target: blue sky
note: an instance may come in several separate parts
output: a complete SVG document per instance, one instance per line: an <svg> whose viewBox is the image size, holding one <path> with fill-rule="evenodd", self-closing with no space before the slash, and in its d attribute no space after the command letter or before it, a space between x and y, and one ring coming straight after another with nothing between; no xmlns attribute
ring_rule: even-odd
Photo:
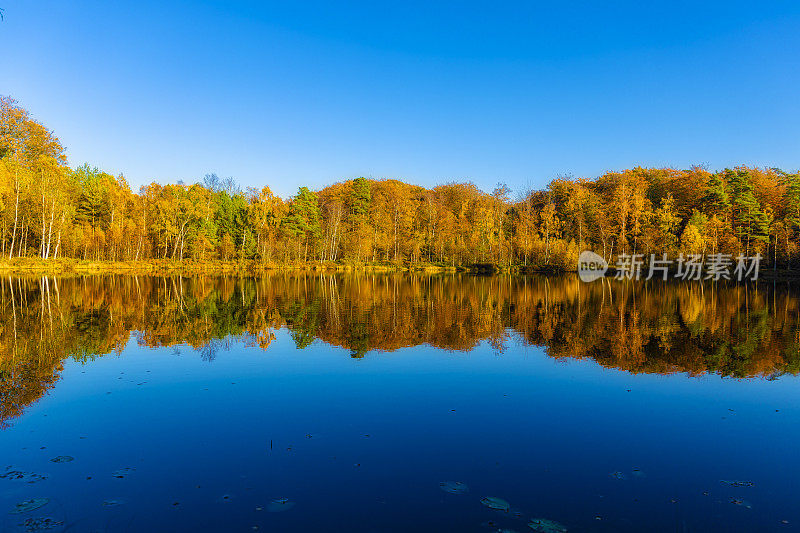
<svg viewBox="0 0 800 533"><path fill-rule="evenodd" d="M502 180L516 192L543 186L559 173L588 177L637 165L686 167L701 163L715 169L740 163L794 169L800 167L800 4L793 2L595 2L569 7L557 3L383 2L138 2L0 0L6 19L0 23L0 93L13 96L61 137L72 165L88 162L112 173L123 173L134 188L149 182L198 181L207 171L234 177L244 186L267 186L286 197L302 184L315 188L354 176L394 177L423 185L469 180L488 191Z"/></svg>

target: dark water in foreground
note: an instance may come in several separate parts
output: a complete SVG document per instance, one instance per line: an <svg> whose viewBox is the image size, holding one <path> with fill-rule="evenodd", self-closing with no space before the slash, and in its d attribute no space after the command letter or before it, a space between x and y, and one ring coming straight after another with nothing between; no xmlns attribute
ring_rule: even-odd
<svg viewBox="0 0 800 533"><path fill-rule="evenodd" d="M168 531L528 531L531 518L555 520L573 532L795 531L800 527L800 453L800 299L797 286L597 282L587 285L572 277L368 276L279 275L257 279L114 277L59 279L5 278L0 296L0 531ZM492 510L480 502L486 496L508 501L510 510ZM39 508L11 514L22 501Z"/></svg>

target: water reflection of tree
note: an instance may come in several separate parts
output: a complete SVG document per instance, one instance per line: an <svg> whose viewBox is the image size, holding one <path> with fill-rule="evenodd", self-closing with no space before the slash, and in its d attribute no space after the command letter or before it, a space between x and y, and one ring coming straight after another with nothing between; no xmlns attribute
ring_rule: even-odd
<svg viewBox="0 0 800 533"><path fill-rule="evenodd" d="M372 350L388 351L423 344L454 351L468 351L485 340L497 354L504 352L511 337L524 344L544 346L551 357L592 359L604 366L635 372L711 372L727 376L777 376L800 371L800 297L789 286L685 283L635 283L604 280L587 285L572 277L478 277L463 275L334 275L287 273L258 278L215 277L203 278L110 276L62 279L23 277L0 280L0 421L14 417L53 386L67 356L82 361L121 350L131 338L145 347L190 345L211 362L235 340L267 350L279 328L287 328L298 348L305 348L316 339L349 350L352 357L362 357Z"/></svg>

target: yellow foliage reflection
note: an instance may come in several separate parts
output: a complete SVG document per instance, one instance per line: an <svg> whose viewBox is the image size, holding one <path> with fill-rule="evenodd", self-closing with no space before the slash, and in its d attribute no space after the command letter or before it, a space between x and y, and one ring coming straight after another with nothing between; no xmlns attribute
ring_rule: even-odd
<svg viewBox="0 0 800 533"><path fill-rule="evenodd" d="M111 353L120 353L131 338L141 345L155 347L189 344L205 359L212 360L234 341L268 350L278 329L286 329L300 349L316 339L349 350L352 357L424 344L445 350L468 351L484 341L501 354L511 342L544 347L549 357L591 359L604 366L636 373L712 373L736 377L771 377L800 370L800 299L796 286L764 284L739 285L692 282L624 282L603 279L586 285L575 276L476 276L464 274L320 274L289 272L254 278L226 277L162 277L106 276L61 278L17 277L0 279L0 423L15 417L57 383L65 358L85 361Z"/></svg>

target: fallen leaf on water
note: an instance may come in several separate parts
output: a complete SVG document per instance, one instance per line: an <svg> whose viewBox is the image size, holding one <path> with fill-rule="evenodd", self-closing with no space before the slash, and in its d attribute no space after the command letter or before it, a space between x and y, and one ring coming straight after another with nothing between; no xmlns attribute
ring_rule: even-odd
<svg viewBox="0 0 800 533"><path fill-rule="evenodd" d="M536 518L538 519L533 519L527 524L530 528L539 533L565 533L568 531L565 526L555 521L546 519Z"/></svg>
<svg viewBox="0 0 800 533"><path fill-rule="evenodd" d="M510 504L506 501L500 498L494 497L485 497L480 500L480 503L489 508L506 512L510 511Z"/></svg>
<svg viewBox="0 0 800 533"><path fill-rule="evenodd" d="M53 529L64 524L64 521L59 521L46 517L42 517L38 518L26 518L21 525L25 527L27 532L43 531Z"/></svg>
<svg viewBox="0 0 800 533"><path fill-rule="evenodd" d="M49 503L49 498L34 498L27 500L23 501L16 504L14 509L9 514L19 514L31 511L40 508Z"/></svg>
<svg viewBox="0 0 800 533"><path fill-rule="evenodd" d="M113 477L121 479L126 477L130 472L135 471L135 468L131 467L123 467L111 473Z"/></svg>
<svg viewBox="0 0 800 533"><path fill-rule="evenodd" d="M468 487L465 483L458 481L444 481L439 483L440 489L448 493L455 494L462 494L468 492Z"/></svg>
<svg viewBox="0 0 800 533"><path fill-rule="evenodd" d="M720 480L720 483L730 486L735 487L751 487L755 484L751 481L729 480Z"/></svg>
<svg viewBox="0 0 800 533"><path fill-rule="evenodd" d="M0 474L0 479L4 479L19 480L24 481L28 483L34 483L48 479L46 474L38 474L33 472L29 472L10 470Z"/></svg>
<svg viewBox="0 0 800 533"><path fill-rule="evenodd" d="M278 498L269 502L266 509L270 512L281 512L286 511L292 508L295 504L286 498Z"/></svg>

